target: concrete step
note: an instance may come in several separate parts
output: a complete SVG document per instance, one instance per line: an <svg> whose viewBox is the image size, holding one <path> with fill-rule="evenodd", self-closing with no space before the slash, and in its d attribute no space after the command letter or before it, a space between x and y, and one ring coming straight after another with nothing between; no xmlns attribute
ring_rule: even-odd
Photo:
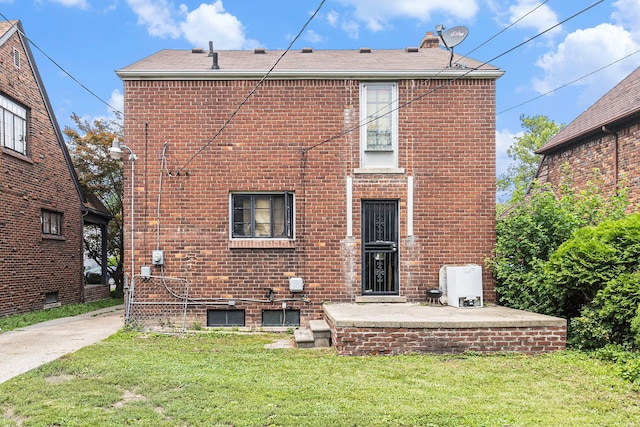
<svg viewBox="0 0 640 427"><path fill-rule="evenodd" d="M331 347L331 330L328 324L325 320L310 320L309 325L314 341L314 347Z"/></svg>
<svg viewBox="0 0 640 427"><path fill-rule="evenodd" d="M301 348L313 348L315 345L314 338L312 333L309 329L305 328L302 328L294 330L294 338L296 347Z"/></svg>

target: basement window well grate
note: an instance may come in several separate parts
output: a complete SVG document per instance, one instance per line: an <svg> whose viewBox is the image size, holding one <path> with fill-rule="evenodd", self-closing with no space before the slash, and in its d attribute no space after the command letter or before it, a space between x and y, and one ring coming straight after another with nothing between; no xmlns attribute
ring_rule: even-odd
<svg viewBox="0 0 640 427"><path fill-rule="evenodd" d="M263 310L262 315L262 326L267 327L300 326L300 310Z"/></svg>
<svg viewBox="0 0 640 427"><path fill-rule="evenodd" d="M235 309L233 310L207 310L207 327L241 327L245 326L245 310L240 310Z"/></svg>

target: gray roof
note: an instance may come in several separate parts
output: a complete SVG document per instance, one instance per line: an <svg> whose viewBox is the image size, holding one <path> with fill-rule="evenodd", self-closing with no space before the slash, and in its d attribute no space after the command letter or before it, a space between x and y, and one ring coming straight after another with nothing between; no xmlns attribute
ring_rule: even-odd
<svg viewBox="0 0 640 427"><path fill-rule="evenodd" d="M536 152L542 154L549 153L566 145L572 144L582 139L587 138L602 131L602 126L614 126L632 117L640 114L640 66L612 89L552 138Z"/></svg>
<svg viewBox="0 0 640 427"><path fill-rule="evenodd" d="M393 50L378 50L365 48L357 50L319 50L305 49L287 52L269 75L270 79L316 78L333 79L350 78L354 79L379 78L419 78L432 77L498 78L504 73L496 67L456 55L453 62L461 61L466 67L448 67L449 59L449 51L437 48L412 48ZM274 65L285 51L271 51L263 49L247 50L231 50L217 51L219 70L212 70L213 59L206 50L195 49L190 51L182 50L163 50L116 71L123 80L134 79L247 79L262 78Z"/></svg>

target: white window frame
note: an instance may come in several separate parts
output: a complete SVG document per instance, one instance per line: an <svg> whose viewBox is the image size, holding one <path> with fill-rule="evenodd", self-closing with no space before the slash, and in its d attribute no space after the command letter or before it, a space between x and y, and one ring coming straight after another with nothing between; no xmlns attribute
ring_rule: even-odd
<svg viewBox="0 0 640 427"><path fill-rule="evenodd" d="M397 168L398 160L398 86L396 82L362 82L360 85L360 168ZM389 120L391 139L389 147L376 147L369 143L369 131L379 123L378 119L384 121ZM385 89L386 87L390 92L390 102L385 101L372 106L371 111L368 111L370 89Z"/></svg>
<svg viewBox="0 0 640 427"><path fill-rule="evenodd" d="M26 156L27 154L27 109L10 100L4 96L0 95L0 144L1 146Z"/></svg>

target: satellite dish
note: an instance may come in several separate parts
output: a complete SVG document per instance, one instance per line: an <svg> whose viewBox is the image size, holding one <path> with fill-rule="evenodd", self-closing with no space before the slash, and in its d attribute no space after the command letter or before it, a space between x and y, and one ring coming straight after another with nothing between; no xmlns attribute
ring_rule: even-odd
<svg viewBox="0 0 640 427"><path fill-rule="evenodd" d="M444 44L446 48L452 48L460 43L467 37L469 33L469 29L464 26L457 26L442 32L441 39Z"/></svg>
<svg viewBox="0 0 640 427"><path fill-rule="evenodd" d="M467 37L469 33L469 29L464 26L457 26L452 28L445 31L445 26L440 24L435 27L440 38L446 49L450 51L449 67L452 67L452 63L454 54L454 47L459 44Z"/></svg>

